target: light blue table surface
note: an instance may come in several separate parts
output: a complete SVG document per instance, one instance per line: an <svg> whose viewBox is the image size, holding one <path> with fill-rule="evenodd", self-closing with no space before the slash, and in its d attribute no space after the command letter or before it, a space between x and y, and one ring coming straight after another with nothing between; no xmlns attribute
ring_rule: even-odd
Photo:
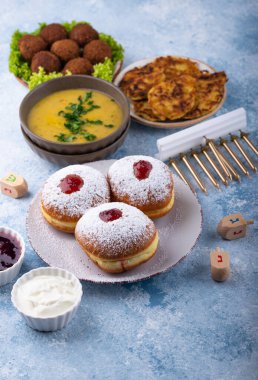
<svg viewBox="0 0 258 380"><path fill-rule="evenodd" d="M191 255L169 272L145 281L127 285L102 285L83 283L84 296L76 317L66 329L53 333L39 333L29 328L11 304L10 295L13 283L0 288L0 380L35 379L39 380L58 379L134 379L182 379L201 380L258 379L258 304L257 177L253 173L251 178L242 178L241 184L235 182L220 192L208 185L209 196L197 193L203 209L204 221L202 235ZM48 176L59 168L37 157L25 143L19 129L19 104L27 92L8 71L9 45L12 33L18 28L27 31L34 30L41 21L89 20L97 30L113 35L125 48L125 66L140 59L157 55L172 54L199 58L219 70L225 70L229 76L227 100L219 114L243 106L248 113L248 126L252 139L258 143L257 129L258 101L258 1L189 0L185 1L117 1L90 0L86 1L43 1L3 0L0 6L0 177L10 170L21 174L28 180L30 192L27 197L17 200L0 195L0 223L18 230L26 240L26 255L21 274L44 264L31 248L26 238L25 219L28 206L34 196ZM154 155L156 151L156 140L172 132L149 128L133 123L124 145L109 158L118 158L132 154ZM235 211L242 212L246 219L256 219L246 238L231 242L222 241L216 233L216 226L221 217ZM210 278L209 252L218 245L231 252L231 277L225 283L216 283Z"/></svg>

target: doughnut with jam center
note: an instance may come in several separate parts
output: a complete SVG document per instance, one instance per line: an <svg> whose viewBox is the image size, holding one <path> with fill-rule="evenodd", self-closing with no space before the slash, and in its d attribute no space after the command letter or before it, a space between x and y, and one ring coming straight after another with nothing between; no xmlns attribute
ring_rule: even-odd
<svg viewBox="0 0 258 380"><path fill-rule="evenodd" d="M97 206L110 201L110 188L104 175L95 169L81 165L71 165L56 172L46 181L41 194L41 208L43 215L49 224L59 230L73 234L76 224L88 208Z"/></svg>
<svg viewBox="0 0 258 380"><path fill-rule="evenodd" d="M75 231L75 237L81 247L93 262L103 270L110 273L120 273L134 268L147 261L155 255L158 244L158 233L153 222L145 214L135 207L119 202L114 202L101 205L87 210L83 217L78 221Z"/></svg>
<svg viewBox="0 0 258 380"><path fill-rule="evenodd" d="M174 202L174 188L172 174L168 166L161 161L148 156L129 156L116 161L110 168L108 172L108 180L110 184L112 201L123 202L138 208L151 218L158 218L166 214L172 209Z"/></svg>

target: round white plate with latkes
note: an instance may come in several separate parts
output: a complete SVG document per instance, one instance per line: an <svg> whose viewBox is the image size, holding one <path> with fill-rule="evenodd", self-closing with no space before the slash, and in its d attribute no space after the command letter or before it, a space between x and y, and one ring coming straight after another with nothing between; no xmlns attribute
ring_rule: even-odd
<svg viewBox="0 0 258 380"><path fill-rule="evenodd" d="M155 224L159 232L159 244L157 252L151 260L130 271L118 274L110 274L103 271L94 264L83 251L76 241L73 235L64 233L56 230L47 223L42 215L40 208L40 192L35 196L29 208L27 218L27 232L30 243L37 254L49 265L62 268L72 272L78 279L99 283L121 283L132 282L148 278L168 270L189 254L196 243L201 232L202 226L202 214L201 207L196 197L186 185L176 176L174 176L175 196L175 201L174 206L170 213L163 217L155 220ZM116 160L105 160L89 163L88 165L106 174L110 166Z"/></svg>
<svg viewBox="0 0 258 380"><path fill-rule="evenodd" d="M213 115L221 108L225 101L227 92L226 85L224 87L224 96L213 111L201 117L193 119L188 120L168 121L150 121L139 116L135 113L134 108L132 103L129 98L130 104L130 114L133 120L141 124L156 128L163 128L167 129L176 128L187 127L201 122L205 120ZM135 62L131 64L125 68L116 76L114 80L114 84L118 86L118 87L124 76L127 72L137 67L141 67L152 62L159 57L151 57L153 58L148 58ZM217 72L214 68L207 64L199 60L187 57L181 56L172 56L176 58L181 58L188 59L193 62L196 63L199 69L209 71L207 72L211 73Z"/></svg>

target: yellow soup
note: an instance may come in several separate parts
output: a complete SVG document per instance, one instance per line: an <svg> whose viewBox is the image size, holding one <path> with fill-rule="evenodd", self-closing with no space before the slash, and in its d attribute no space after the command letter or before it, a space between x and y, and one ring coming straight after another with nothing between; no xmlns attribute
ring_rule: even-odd
<svg viewBox="0 0 258 380"><path fill-rule="evenodd" d="M69 90L59 91L47 96L38 102L31 110L28 117L28 125L31 131L41 137L51 141L71 143L84 143L98 140L109 135L120 127L122 120L122 111L119 105L110 97L102 93L96 91L84 89L71 89Z"/></svg>

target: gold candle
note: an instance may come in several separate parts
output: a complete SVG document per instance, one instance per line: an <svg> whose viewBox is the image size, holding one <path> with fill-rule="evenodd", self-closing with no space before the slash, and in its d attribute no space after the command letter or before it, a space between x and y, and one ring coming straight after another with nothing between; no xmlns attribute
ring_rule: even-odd
<svg viewBox="0 0 258 380"><path fill-rule="evenodd" d="M234 160L238 166L242 171L245 175L249 176L250 175L249 173L243 164L239 159L237 156L228 144L228 142L224 139L221 138L220 141L221 144L226 150Z"/></svg>
<svg viewBox="0 0 258 380"><path fill-rule="evenodd" d="M174 169L186 185L188 185L191 190L195 195L196 193L193 187L192 186L192 185L188 179L182 171L177 164L175 160L171 159L169 162Z"/></svg>
<svg viewBox="0 0 258 380"><path fill-rule="evenodd" d="M214 186L218 189L220 188L219 184L215 179L211 173L209 171L207 167L198 155L197 152L193 151L191 153L193 157L194 157L196 161L208 177Z"/></svg>
<svg viewBox="0 0 258 380"><path fill-rule="evenodd" d="M222 181L225 186L228 186L229 184L229 183L225 177L223 175L221 171L216 163L209 154L207 150L208 149L207 147L203 147L202 150L202 152L208 161L215 171Z"/></svg>
<svg viewBox="0 0 258 380"><path fill-rule="evenodd" d="M220 156L220 152L219 152L218 148L212 140L207 140L207 143L210 148L218 161L223 170L227 177L231 180L233 179L231 174L224 162L221 158Z"/></svg>
<svg viewBox="0 0 258 380"><path fill-rule="evenodd" d="M242 131L240 131L240 135L241 137L248 145L253 151L257 156L258 154L258 150L255 146L251 141L248 136L249 136L249 134Z"/></svg>
<svg viewBox="0 0 258 380"><path fill-rule="evenodd" d="M227 167L233 175L238 181L241 181L241 179L239 175L231 164L228 160L223 154L220 150L219 153L221 157L221 158L224 162Z"/></svg>
<svg viewBox="0 0 258 380"><path fill-rule="evenodd" d="M187 158L186 155L182 154L180 156L181 159L185 164L194 178L197 183L202 191L207 194L207 190L200 178L199 176Z"/></svg>
<svg viewBox="0 0 258 380"><path fill-rule="evenodd" d="M246 160L254 172L258 171L257 170L256 166L253 163L251 159L242 146L238 140L238 137L234 135L231 134L231 140L239 150Z"/></svg>

